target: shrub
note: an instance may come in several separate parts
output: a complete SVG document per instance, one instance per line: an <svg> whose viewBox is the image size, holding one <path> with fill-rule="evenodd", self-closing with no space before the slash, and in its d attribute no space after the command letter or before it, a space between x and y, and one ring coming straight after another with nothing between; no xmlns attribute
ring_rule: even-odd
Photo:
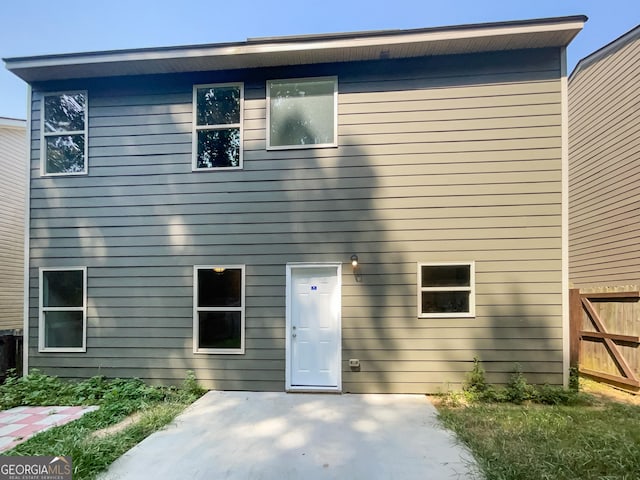
<svg viewBox="0 0 640 480"><path fill-rule="evenodd" d="M187 395L190 395L197 398L203 395L207 390L200 386L195 375L194 371L188 370L185 379L182 386L182 392Z"/></svg>
<svg viewBox="0 0 640 480"><path fill-rule="evenodd" d="M135 400L144 402L153 401L158 401L163 400L166 396L166 392L160 388L146 385L140 378L123 379L117 378L110 381L105 385L107 388L103 397L103 401L120 401Z"/></svg>
<svg viewBox="0 0 640 480"><path fill-rule="evenodd" d="M473 363L474 362L472 370L467 374L465 383L463 386L463 390L470 393L475 394L480 394L486 391L488 387L485 377L485 371L482 367L478 358L474 357Z"/></svg>
<svg viewBox="0 0 640 480"><path fill-rule="evenodd" d="M509 382L506 387L506 399L511 402L519 404L525 401L534 399L536 396L536 389L531 384L530 386L522 373L519 364L517 364Z"/></svg>
<svg viewBox="0 0 640 480"><path fill-rule="evenodd" d="M11 371L2 385L0 385L0 409L6 409L18 406L43 406L60 404L64 402L75 405L74 398L73 388L71 384L61 381L58 377L46 375L35 369L30 373L23 377L16 375L15 371Z"/></svg>
<svg viewBox="0 0 640 480"><path fill-rule="evenodd" d="M182 388L168 387L157 387L146 385L140 378L124 379L108 379L103 376L97 376L77 383L64 381L55 376L46 375L35 369L22 378L13 372L0 387L0 409L6 409L18 406L79 405L100 405L102 410L108 410L113 416L122 416L153 403L174 399L178 401L193 401L206 392L199 386L192 371L188 372Z"/></svg>
<svg viewBox="0 0 640 480"><path fill-rule="evenodd" d="M77 401L81 403L89 402L89 403L101 400L108 388L108 380L103 376L95 376L87 380L81 382L74 385L74 391L77 397Z"/></svg>
<svg viewBox="0 0 640 480"><path fill-rule="evenodd" d="M579 372L577 367L571 367L569 371L569 388L574 391L577 392L579 391Z"/></svg>
<svg viewBox="0 0 640 480"><path fill-rule="evenodd" d="M513 403L520 404L527 401L548 405L587 405L591 403L591 397L584 395L573 389L566 390L561 387L548 385L536 386L529 384L521 370L520 365L516 364L508 384L503 388L498 388L486 382L485 371L482 367L478 358L474 358L474 364L472 370L468 373L461 392L448 392L443 398L443 404L452 407L460 406L476 402ZM577 379L577 372L573 372L573 377Z"/></svg>
<svg viewBox="0 0 640 480"><path fill-rule="evenodd" d="M550 405L582 405L584 406L593 404L593 397L579 392L572 389L563 389L562 387L546 385L536 387L536 393L534 401L541 404Z"/></svg>
<svg viewBox="0 0 640 480"><path fill-rule="evenodd" d="M549 405L569 405L576 393L570 390L565 390L560 387L551 386L546 384L537 388L535 400L538 403Z"/></svg>

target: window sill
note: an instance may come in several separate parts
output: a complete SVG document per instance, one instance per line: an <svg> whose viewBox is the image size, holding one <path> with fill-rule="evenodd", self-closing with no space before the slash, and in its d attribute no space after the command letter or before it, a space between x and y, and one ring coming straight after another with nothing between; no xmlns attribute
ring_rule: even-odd
<svg viewBox="0 0 640 480"><path fill-rule="evenodd" d="M324 148L337 148L338 146L337 142L335 143L320 144L302 145L297 145L275 146L267 146L266 149L268 151L295 150L321 149Z"/></svg>
<svg viewBox="0 0 640 480"><path fill-rule="evenodd" d="M244 348L239 349L194 349L193 354L217 355L243 355L245 352Z"/></svg>
<svg viewBox="0 0 640 480"><path fill-rule="evenodd" d="M417 318L474 318L476 317L475 313L433 313L429 314L419 314Z"/></svg>
<svg viewBox="0 0 640 480"><path fill-rule="evenodd" d="M200 168L192 168L192 172L209 172L216 171L214 172L227 171L234 171L243 170L243 166L238 166L240 167L222 167Z"/></svg>
<svg viewBox="0 0 640 480"><path fill-rule="evenodd" d="M39 348L38 351L40 353L86 353L86 347L71 347L59 348L50 347L46 348Z"/></svg>
<svg viewBox="0 0 640 480"><path fill-rule="evenodd" d="M79 176L88 175L88 174L87 170L83 172L63 173L41 173L40 177L58 177L75 176Z"/></svg>

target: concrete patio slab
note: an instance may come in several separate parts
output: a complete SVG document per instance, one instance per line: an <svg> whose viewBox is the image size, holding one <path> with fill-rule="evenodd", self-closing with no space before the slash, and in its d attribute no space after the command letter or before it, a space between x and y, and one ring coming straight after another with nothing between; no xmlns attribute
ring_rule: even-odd
<svg viewBox="0 0 640 480"><path fill-rule="evenodd" d="M212 391L191 406L166 429L152 435L118 459L100 479L106 480L163 479L223 479L236 480L259 479L332 479L365 480L378 479L419 480L471 479L480 478L471 454L456 441L452 433L444 429L438 422L435 409L424 395L331 395Z"/></svg>

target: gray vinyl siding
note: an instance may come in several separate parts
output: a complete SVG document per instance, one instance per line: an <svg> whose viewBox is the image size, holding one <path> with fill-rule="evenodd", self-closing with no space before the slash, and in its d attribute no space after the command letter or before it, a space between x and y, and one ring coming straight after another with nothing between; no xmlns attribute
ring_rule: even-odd
<svg viewBox="0 0 640 480"><path fill-rule="evenodd" d="M207 387L222 389L283 390L285 382L285 267L288 262L343 262L342 291L343 392L433 392L462 382L476 355L484 361L489 381L505 382L517 361L531 382L562 383L561 208L561 130L560 55L556 49L520 52L261 70L61 83L36 87L33 102L31 221L30 365L64 377L137 376L157 382L177 383L190 368ZM339 148L265 151L265 83L267 79L335 75L339 78ZM192 266L216 264L246 264L246 352L243 356L192 354ZM245 90L244 170L239 171L191 172L192 84L243 81ZM88 266L88 352L80 354L37 353L37 270L38 266ZM83 88L89 91L89 175L82 177L39 178L39 121L41 89ZM417 262L476 261L476 318L417 319ZM363 281L354 279L349 258L358 254ZM349 358L360 358L361 372L350 371Z"/></svg>
<svg viewBox="0 0 640 480"><path fill-rule="evenodd" d="M0 331L22 329L23 325L24 281L24 246L27 144L25 127L10 127L2 125L0 119Z"/></svg>
<svg viewBox="0 0 640 480"><path fill-rule="evenodd" d="M636 29L626 38L622 38L609 54L599 57L572 75L569 82L570 154L570 278L574 285L581 287L600 285L627 285L640 283L640 259L638 255L638 245L640 241L640 225L638 221L640 178L640 48L640 30Z"/></svg>

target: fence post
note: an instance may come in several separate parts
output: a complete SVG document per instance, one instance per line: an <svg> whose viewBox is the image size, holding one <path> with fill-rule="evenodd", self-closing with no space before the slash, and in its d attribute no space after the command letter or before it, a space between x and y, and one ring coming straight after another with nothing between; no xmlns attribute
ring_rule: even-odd
<svg viewBox="0 0 640 480"><path fill-rule="evenodd" d="M583 319L582 306L580 294L580 289L570 289L569 296L570 324L569 332L570 340L570 367L578 367L579 363L580 339L580 332L582 329L582 321Z"/></svg>

